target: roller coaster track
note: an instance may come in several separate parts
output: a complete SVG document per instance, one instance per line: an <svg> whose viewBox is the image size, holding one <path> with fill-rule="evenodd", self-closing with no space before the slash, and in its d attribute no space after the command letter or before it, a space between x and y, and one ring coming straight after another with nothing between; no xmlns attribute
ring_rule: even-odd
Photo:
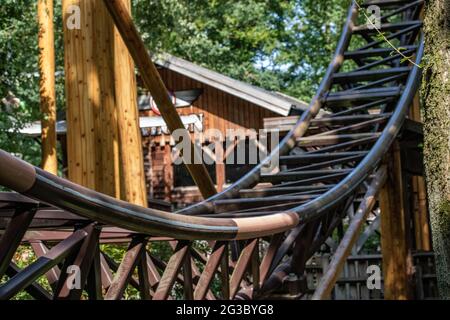
<svg viewBox="0 0 450 320"><path fill-rule="evenodd" d="M135 287L143 299L258 299L288 290L299 281L289 281L290 274L303 275L307 259L319 248L341 222L350 208L357 212L366 212L373 207L373 198L386 178L386 170L381 161L400 131L421 79L420 63L423 51L421 11L424 1L369 0L361 4L352 3L335 54L309 107L266 159L224 191L202 202L174 213L140 207L106 196L45 172L0 150L0 184L18 192L0 194L0 279L6 275L0 287L0 299L10 299L23 289L36 299L122 299L127 288ZM30 244L38 259L23 269L14 264L13 257L21 242ZM99 243L126 243L128 247L120 263L108 255ZM381 8L381 25L375 30L361 14L370 4ZM81 288L69 288L66 284L70 275L66 269L70 266L78 266ZM268 174L263 170L274 157L279 157L279 171ZM51 288L44 288L37 280L45 276ZM164 248L171 253L156 255L154 248ZM401 54L388 45L386 39L402 50Z"/></svg>

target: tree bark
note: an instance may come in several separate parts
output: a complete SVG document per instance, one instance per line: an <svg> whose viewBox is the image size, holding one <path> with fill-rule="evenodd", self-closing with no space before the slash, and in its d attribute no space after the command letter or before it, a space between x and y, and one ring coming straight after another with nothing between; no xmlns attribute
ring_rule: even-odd
<svg viewBox="0 0 450 320"><path fill-rule="evenodd" d="M55 81L55 61L54 42L53 19L53 0L38 0L38 16L39 32L38 36L39 58L40 86L40 104L42 116L41 122L42 130L42 158L41 167L45 170L56 175L58 169L57 152L56 143L57 145L56 128L56 104Z"/></svg>
<svg viewBox="0 0 450 320"><path fill-rule="evenodd" d="M446 0L431 0L426 2L424 23L425 43L425 51L423 71L423 81L421 93L424 112L424 157L433 243L436 259L436 265L439 291L441 298L450 300L450 174L450 78L450 2Z"/></svg>

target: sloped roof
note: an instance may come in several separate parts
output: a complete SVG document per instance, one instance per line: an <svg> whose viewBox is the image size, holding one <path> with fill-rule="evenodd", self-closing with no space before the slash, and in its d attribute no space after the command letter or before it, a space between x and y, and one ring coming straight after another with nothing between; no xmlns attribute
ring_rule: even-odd
<svg viewBox="0 0 450 320"><path fill-rule="evenodd" d="M306 102L278 93L268 91L241 81L236 80L183 59L165 53L154 56L154 61L156 65L163 67L210 86L269 110L274 112L283 116L288 116L292 108L300 110L306 110L308 106Z"/></svg>

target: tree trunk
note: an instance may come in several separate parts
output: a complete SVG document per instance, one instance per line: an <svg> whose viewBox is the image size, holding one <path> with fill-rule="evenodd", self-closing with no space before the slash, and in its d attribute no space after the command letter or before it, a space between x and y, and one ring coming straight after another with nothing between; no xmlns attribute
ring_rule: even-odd
<svg viewBox="0 0 450 320"><path fill-rule="evenodd" d="M55 82L55 60L54 43L53 20L53 0L38 0L38 16L39 32L38 36L39 58L40 86L40 101L42 117L41 121L42 129L42 160L41 167L45 170L56 175L58 168L57 155L56 118L56 105Z"/></svg>
<svg viewBox="0 0 450 320"><path fill-rule="evenodd" d="M441 298L450 299L450 169L450 70L450 2L446 0L431 0L426 2L424 25L425 39L425 53L423 70L422 103L424 110L424 156L429 204L430 217L435 255L439 290Z"/></svg>

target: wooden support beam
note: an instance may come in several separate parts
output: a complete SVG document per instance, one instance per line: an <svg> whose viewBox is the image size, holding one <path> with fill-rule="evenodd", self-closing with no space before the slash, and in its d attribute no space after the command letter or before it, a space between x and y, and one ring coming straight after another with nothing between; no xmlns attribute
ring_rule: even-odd
<svg viewBox="0 0 450 320"><path fill-rule="evenodd" d="M417 245L417 249L425 251L432 251L431 237L430 232L429 219L425 181L424 177L418 176L414 178L416 178L418 203L418 208L417 213L418 217L417 222L415 227L420 233L420 245Z"/></svg>
<svg viewBox="0 0 450 320"><path fill-rule="evenodd" d="M247 270L252 260L255 250L258 250L258 239L251 239L246 243L245 247L242 251L236 264L230 280L230 297L229 295L230 300L234 299L237 292Z"/></svg>
<svg viewBox="0 0 450 320"><path fill-rule="evenodd" d="M137 30L133 22L130 13L122 0L104 0L103 2L107 7L124 41L140 72L144 83L154 99L170 131L173 132L178 129L186 131L180 117L169 96L167 90ZM208 173L204 164L196 164L192 159L201 159L201 157L191 141L189 133L187 131L183 138L189 140L187 145L191 145L191 153L192 157L188 157L186 153L183 156L186 166L196 184L199 188L204 198L208 198L216 193L216 191L212 180Z"/></svg>
<svg viewBox="0 0 450 320"><path fill-rule="evenodd" d="M120 197L119 176L119 152L117 118L114 97L115 88L113 63L114 55L114 26L102 2L93 0L63 0L63 15L65 66L65 76L67 115L67 136L68 176L71 181L115 197ZM73 18L79 18L80 26L70 24ZM80 8L74 12L72 8Z"/></svg>
<svg viewBox="0 0 450 320"><path fill-rule="evenodd" d="M114 33L114 61L115 83L115 95L117 110L118 130L120 145L120 167L121 189L121 198L126 201L141 206L148 206L143 156L143 152L139 122L139 113L137 103L137 89L134 63L116 27ZM129 13L131 10L131 0L122 0L123 3Z"/></svg>
<svg viewBox="0 0 450 320"><path fill-rule="evenodd" d="M55 266L62 262L67 256L74 252L79 243L87 237L87 233L83 230L77 230L68 238L55 245L47 254L39 258L33 263L22 270L15 275L6 283L0 287L0 300L6 300L10 299L19 292L33 283L37 279Z"/></svg>
<svg viewBox="0 0 450 320"><path fill-rule="evenodd" d="M207 262L198 282L194 292L194 300L203 300L208 292L210 285L214 277L227 250L228 250L226 242L216 242L213 247L212 252Z"/></svg>
<svg viewBox="0 0 450 320"><path fill-rule="evenodd" d="M164 200L168 202L172 202L172 195L174 187L174 169L172 163L171 152L172 150L170 144L165 144L162 146L163 150L163 161L164 165L163 172L163 183L165 191L164 194Z"/></svg>
<svg viewBox="0 0 450 320"><path fill-rule="evenodd" d="M94 222L83 229L87 232L87 236L78 251L74 256L73 260L69 259L65 263L59 278L57 288L55 291L55 298L65 300L78 300L81 298L91 267L93 263L95 254L98 253L100 232L100 229ZM70 288L68 281L68 276L70 273L69 269L64 267L77 266L79 269L80 282L81 288Z"/></svg>
<svg viewBox="0 0 450 320"><path fill-rule="evenodd" d="M34 240L29 242L35 254L38 258L48 253L49 250L41 240ZM56 285L60 275L60 270L58 266L56 266L50 270L46 273L46 277L49 284L52 288L54 290L56 289Z"/></svg>
<svg viewBox="0 0 450 320"><path fill-rule="evenodd" d="M147 243L147 239L137 236L132 240L122 261L118 268L113 281L107 292L105 296L105 300L120 300L125 292L127 286L131 279L133 275L134 270L141 260L139 260L145 253L145 248ZM138 285L138 289L142 289L142 285Z"/></svg>
<svg viewBox="0 0 450 320"><path fill-rule="evenodd" d="M321 279L313 295L312 300L318 300L325 299L329 297L334 286L343 268L348 256L351 254L351 251L357 240L365 221L366 221L368 216L376 202L376 196L382 185L384 185L386 178L386 167L383 167L378 170L364 197L364 201L360 205L354 216L351 220L350 224L331 261L325 274Z"/></svg>
<svg viewBox="0 0 450 320"><path fill-rule="evenodd" d="M25 291L31 295L34 299L39 300L48 300L48 301L52 300L52 297L50 293L40 285L38 283L34 282L28 286L24 288ZM10 278L14 277L15 276L20 273L21 269L15 264L11 262L6 273L6 275Z"/></svg>
<svg viewBox="0 0 450 320"><path fill-rule="evenodd" d="M157 289L153 297L153 300L164 300L168 298L182 266L184 263L190 246L189 242L182 241L178 242L175 250L168 262L164 272L162 276Z"/></svg>
<svg viewBox="0 0 450 320"><path fill-rule="evenodd" d="M38 37L39 59L40 87L40 99L42 134L41 133L42 142L41 146L42 150L42 156L41 167L45 170L56 175L58 172L57 147L56 122L56 104L55 81L55 61L54 42L53 19L53 0L39 0L37 5L38 13L38 22L39 26Z"/></svg>
<svg viewBox="0 0 450 320"><path fill-rule="evenodd" d="M381 248L383 259L384 291L385 299L392 300L404 300L409 298L408 279L408 256L405 205L403 187L404 189L401 167L400 150L398 142L395 140L388 159L388 178L380 193L379 197L381 213Z"/></svg>
<svg viewBox="0 0 450 320"><path fill-rule="evenodd" d="M102 267L100 255L100 248L98 243L94 250L92 264L89 271L86 286L86 291L90 300L103 300L102 276Z"/></svg>
<svg viewBox="0 0 450 320"><path fill-rule="evenodd" d="M69 179L87 187L141 206L147 206L147 196L143 163L143 154L137 106L136 82L133 61L105 6L102 1L92 0L81 1L77 0L63 0L67 114L68 129L67 136L67 146ZM69 23L73 17L72 6L79 7L80 28L71 27ZM130 1L121 1L125 11L130 9Z"/></svg>
<svg viewBox="0 0 450 320"><path fill-rule="evenodd" d="M13 257L17 249L20 244L23 237L35 214L36 210L33 208L25 206L21 208L19 205L16 209L14 214L3 233L0 239L0 278L2 277L8 268Z"/></svg>
<svg viewBox="0 0 450 320"><path fill-rule="evenodd" d="M412 187L414 202L414 224L416 248L418 250L431 251L431 244L429 220L427 205L426 189L425 184L424 177L420 176L412 176ZM422 121L420 110L420 100L419 93L417 93L414 98L410 111L410 118L413 120L421 123Z"/></svg>

